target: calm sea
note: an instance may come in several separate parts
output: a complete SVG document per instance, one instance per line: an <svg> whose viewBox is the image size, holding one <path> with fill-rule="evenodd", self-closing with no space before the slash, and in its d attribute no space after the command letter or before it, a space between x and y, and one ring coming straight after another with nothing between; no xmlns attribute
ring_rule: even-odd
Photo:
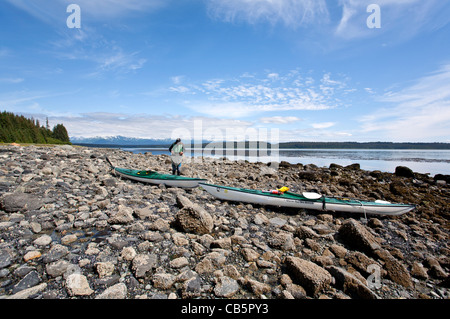
<svg viewBox="0 0 450 319"><path fill-rule="evenodd" d="M394 172L396 166L405 166L411 168L413 171L426 174L433 176L437 174L450 174L450 150L377 150L353 149L281 149L276 152L265 151L257 152L256 150L240 149L233 151L219 149L211 152L198 149L191 149L186 152L186 156L195 158L200 156L218 158L226 157L231 160L246 160L250 162L266 162L275 161L279 162L284 161L294 164L300 163L305 164L314 164L320 167L328 167L332 163L344 166L356 163L360 163L361 169L368 170L378 170L386 172ZM135 153L141 153L150 152L155 155L162 154L169 154L168 149L154 148L122 148L123 150Z"/></svg>

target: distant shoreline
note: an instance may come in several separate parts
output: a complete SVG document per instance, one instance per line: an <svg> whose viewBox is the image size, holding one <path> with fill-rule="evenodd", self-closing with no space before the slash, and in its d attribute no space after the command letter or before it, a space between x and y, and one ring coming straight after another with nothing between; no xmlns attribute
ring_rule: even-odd
<svg viewBox="0 0 450 319"><path fill-rule="evenodd" d="M450 150L450 143L405 143L383 142L299 142L278 143L278 149L369 149L392 150ZM268 149L277 147L277 144L273 144L260 142L209 142L211 143L191 144L193 148L203 148L207 146L213 147L228 148L230 145L233 148L239 147L252 148L261 148ZM171 144L118 144L88 143L75 143L73 145L104 148L168 148ZM185 143L186 147L190 143Z"/></svg>

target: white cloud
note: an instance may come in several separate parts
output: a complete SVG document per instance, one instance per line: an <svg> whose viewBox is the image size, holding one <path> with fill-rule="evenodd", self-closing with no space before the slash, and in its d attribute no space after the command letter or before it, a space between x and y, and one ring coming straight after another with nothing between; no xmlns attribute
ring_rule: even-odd
<svg viewBox="0 0 450 319"><path fill-rule="evenodd" d="M261 123L270 124L270 123L277 124L287 124L297 122L302 120L303 119L293 116L274 116L272 117L264 117L259 119L259 120Z"/></svg>
<svg viewBox="0 0 450 319"><path fill-rule="evenodd" d="M178 93L186 93L190 92L190 89L188 87L184 86L178 86L174 87L170 87L169 90L170 91Z"/></svg>
<svg viewBox="0 0 450 319"><path fill-rule="evenodd" d="M322 129L329 128L335 125L337 123L331 122L326 122L322 123L315 123L311 124L312 127L316 129Z"/></svg>
<svg viewBox="0 0 450 319"><path fill-rule="evenodd" d="M450 10L445 1L435 0L429 0L425 1L417 0L379 0L374 2L373 0L339 0L342 7L342 16L335 30L335 34L340 38L349 39L378 36L387 33L391 36L396 36L398 41L408 39L423 31L430 31L441 28L450 22L449 14ZM371 4L377 4L380 8L381 28L377 29L372 29L367 26L367 19L373 12L367 12L367 7Z"/></svg>
<svg viewBox="0 0 450 319"><path fill-rule="evenodd" d="M141 56L141 52L137 51L131 52L125 49L115 41L109 40L94 29L89 27L83 27L82 29L72 30L69 33L66 28L60 30L58 39L50 42L48 54L50 54L61 60L77 60L91 62L93 66L85 73L89 77L94 77L113 74L123 74L135 72L143 68L148 60Z"/></svg>
<svg viewBox="0 0 450 319"><path fill-rule="evenodd" d="M363 132L374 132L387 137L391 140L400 141L447 141L450 137L450 64L442 66L438 71L418 79L415 83L396 92L389 92L380 98L381 102L393 105L389 108L385 107L365 116L360 119Z"/></svg>
<svg viewBox="0 0 450 319"><path fill-rule="evenodd" d="M6 83L15 84L23 82L25 80L22 78L0 78L0 83Z"/></svg>
<svg viewBox="0 0 450 319"><path fill-rule="evenodd" d="M281 23L289 27L295 28L313 23L328 21L328 12L325 0L233 0L208 0L207 5L209 14L214 18L221 19L227 22L236 22L243 21L252 24L263 22L268 22L273 25Z"/></svg>
<svg viewBox="0 0 450 319"><path fill-rule="evenodd" d="M82 12L99 18L108 18L108 19L128 14L134 12L145 12L152 11L159 8L163 6L170 1L166 0L148 0L144 1L138 0L129 0L125 1L121 0L104 0L100 1L84 0L76 0L76 3L82 8ZM73 3L73 0L58 0L64 3Z"/></svg>
<svg viewBox="0 0 450 319"><path fill-rule="evenodd" d="M181 84L182 80L183 82L184 76L182 75L177 75L179 76L175 76L171 77L172 82L177 85L180 84Z"/></svg>
<svg viewBox="0 0 450 319"><path fill-rule="evenodd" d="M308 129L281 130L280 131L280 141L284 142L305 141L321 141L325 142L338 141L348 141L352 137L352 133L341 131L336 131L320 129L313 129L308 128Z"/></svg>
<svg viewBox="0 0 450 319"><path fill-rule="evenodd" d="M226 118L240 118L248 116L256 112L256 107L240 102L231 102L209 101L194 101L185 103L185 106L199 113L209 116L219 117Z"/></svg>
<svg viewBox="0 0 450 319"><path fill-rule="evenodd" d="M67 5L74 3L80 6L83 28L83 17L88 16L97 19L112 19L127 16L133 13L137 13L153 11L165 5L169 1L159 0L148 0L144 1L138 0L103 0L99 1L85 0L54 0L50 1L46 0L6 0L11 4L25 11L31 15L47 23L64 23L69 15L66 11Z"/></svg>
<svg viewBox="0 0 450 319"><path fill-rule="evenodd" d="M169 88L173 92L180 93L182 97L187 94L196 95L196 101L187 101L185 106L197 112L211 116L236 117L244 117L265 112L298 111L316 111L336 108L340 104L338 94L348 94L347 79L339 80L334 80L329 73L324 75L319 85L315 85L315 81L308 76L304 78L300 73L293 70L284 74L271 72L261 78L256 75L227 79L213 79L204 81L200 84L192 83L181 86Z"/></svg>
<svg viewBox="0 0 450 319"><path fill-rule="evenodd" d="M222 140L232 135L249 133L249 129L253 124L252 122L229 119L222 119L215 117L162 116L151 115L147 114L130 114L98 112L54 116L49 116L49 121L51 125L58 123L63 123L71 137L82 137L115 136L119 135L128 137L143 138L175 138L180 136L184 139L207 139Z"/></svg>
<svg viewBox="0 0 450 319"><path fill-rule="evenodd" d="M68 95L69 93L65 92L53 93L45 91L12 91L0 93L0 109L6 110L11 112L18 113L34 112L38 111L44 113L48 111L40 106L39 101L43 99L55 97Z"/></svg>
<svg viewBox="0 0 450 319"><path fill-rule="evenodd" d="M141 69L146 62L146 59L137 57L138 52L127 53L123 51L121 47L114 46L111 53L105 50L98 56L91 57L98 63L96 70L90 75L96 75L111 71L116 72L122 73L126 73Z"/></svg>
<svg viewBox="0 0 450 319"><path fill-rule="evenodd" d="M268 23L272 25L281 24L292 29L308 26L310 31L318 31L324 36L332 35L340 41L361 38L369 38L387 34L391 37L395 37L395 41L403 41L415 36L420 33L432 31L441 28L450 23L450 8L446 1L438 0L353 0L326 1L321 0L207 0L207 7L210 17L230 23L242 22L252 24ZM381 28L372 29L367 26L367 20L372 13L366 11L370 4L377 4L381 10Z"/></svg>
<svg viewBox="0 0 450 319"><path fill-rule="evenodd" d="M255 122L206 116L159 116L147 114L133 114L97 112L77 114L64 114L48 116L50 127L62 122L67 129L70 137L104 137L121 135L127 137L156 139L167 138L172 139L180 137L184 140L198 140L229 141L258 140L271 142L308 140L335 141L344 140L353 135L346 132L317 129L274 129L274 130L259 126ZM37 114L28 114L44 122L47 115ZM286 118L293 122L301 119Z"/></svg>
<svg viewBox="0 0 450 319"><path fill-rule="evenodd" d="M321 80L321 83L320 88L324 95L331 95L334 93L335 89L341 89L345 87L346 86L344 82L343 81L333 80L331 78L331 74L329 73L325 73L327 74L324 74Z"/></svg>

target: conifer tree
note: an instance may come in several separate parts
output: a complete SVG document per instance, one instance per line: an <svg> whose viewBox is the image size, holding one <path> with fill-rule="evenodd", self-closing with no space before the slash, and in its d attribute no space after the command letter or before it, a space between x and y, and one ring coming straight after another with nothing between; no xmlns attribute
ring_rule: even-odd
<svg viewBox="0 0 450 319"><path fill-rule="evenodd" d="M59 124L54 127L53 131L49 129L48 118L46 120L46 127L40 125L39 120L32 118L27 118L22 115L20 116L4 111L0 113L0 142L7 143L37 143L44 144L48 143L55 144L70 144L70 140L66 129L63 124Z"/></svg>

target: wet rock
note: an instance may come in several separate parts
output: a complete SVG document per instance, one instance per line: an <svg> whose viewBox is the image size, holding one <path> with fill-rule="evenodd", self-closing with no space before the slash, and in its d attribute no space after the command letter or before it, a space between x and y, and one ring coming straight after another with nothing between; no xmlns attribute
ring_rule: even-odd
<svg viewBox="0 0 450 319"><path fill-rule="evenodd" d="M375 236L363 225L357 221L353 219L349 219L340 227L338 233L341 239L349 246L364 252L371 254L375 250L380 248L380 239Z"/></svg>
<svg viewBox="0 0 450 319"><path fill-rule="evenodd" d="M370 275L369 266L374 265L381 267L381 265L373 259L358 251L352 251L347 254L345 258L345 261L352 265L360 272L367 275Z"/></svg>
<svg viewBox="0 0 450 319"><path fill-rule="evenodd" d="M429 278L427 271L424 266L420 263L416 262L413 263L411 270L411 275L416 278L424 279L425 280Z"/></svg>
<svg viewBox="0 0 450 319"><path fill-rule="evenodd" d="M348 251L346 248L340 245L336 244L332 244L330 247L330 249L334 255L335 253L335 255L340 258L344 258L346 255Z"/></svg>
<svg viewBox="0 0 450 319"><path fill-rule="evenodd" d="M16 284L13 289L12 292L14 294L18 293L18 292L31 287L35 286L41 282L41 279L37 271L31 271Z"/></svg>
<svg viewBox="0 0 450 319"><path fill-rule="evenodd" d="M435 278L442 279L443 279L447 278L448 274L446 272L442 267L438 261L434 257L430 256L428 256L426 260L426 261L430 268L430 275Z"/></svg>
<svg viewBox="0 0 450 319"><path fill-rule="evenodd" d="M6 250L0 250L0 269L7 267L12 264L13 256Z"/></svg>
<svg viewBox="0 0 450 319"><path fill-rule="evenodd" d="M295 231L295 235L301 239L311 238L312 239L321 237L316 233L316 232L309 227L308 226L300 225Z"/></svg>
<svg viewBox="0 0 450 319"><path fill-rule="evenodd" d="M293 279L298 281L298 283L306 289L308 293L314 296L318 294L319 292L328 288L332 280L332 277L328 271L314 263L297 257L288 256L285 263L288 271L291 275Z"/></svg>
<svg viewBox="0 0 450 319"><path fill-rule="evenodd" d="M378 299L379 297L359 279L344 269L334 266L329 266L325 269L336 279L336 283L338 287L343 290L343 292L349 295L353 296L357 298L368 299Z"/></svg>
<svg viewBox="0 0 450 319"><path fill-rule="evenodd" d="M298 173L298 178L303 179L301 180L312 181L320 181L321 179L321 178L317 172L313 171L301 171L299 172Z"/></svg>
<svg viewBox="0 0 450 319"><path fill-rule="evenodd" d="M437 182L438 181L444 181L447 182L443 185L448 184L450 184L450 175L438 174L436 174L433 179Z"/></svg>
<svg viewBox="0 0 450 319"><path fill-rule="evenodd" d="M345 169L350 170L360 170L360 165L359 163L356 163L352 164L345 166Z"/></svg>
<svg viewBox="0 0 450 319"><path fill-rule="evenodd" d="M44 256L43 254L43 262L46 263L50 263L58 260L65 256L69 253L69 251L67 247L59 244L55 244Z"/></svg>
<svg viewBox="0 0 450 319"><path fill-rule="evenodd" d="M414 173L410 168L403 166L397 166L395 169L395 175L401 177L413 178L414 177Z"/></svg>
<svg viewBox="0 0 450 319"><path fill-rule="evenodd" d="M71 298L75 299L120 298L375 298L374 294L381 298L449 298L448 202L449 188L440 175L437 180L416 172L413 180L385 172L371 172L332 165L328 168L319 168L314 165L281 165L277 173L261 174L264 163L237 162L220 159L191 164L185 174L205 178L211 183L255 189L274 189L287 185L293 192L312 191L328 195L414 203L417 209L404 215L393 217L371 216L366 225L363 215L277 208L218 200L199 188L187 189L150 185L119 178L112 173L104 155L120 167L170 168L170 159L164 155L145 155L109 149L77 147L68 149L30 146L10 151L10 146L0 145L0 252L0 298ZM6 197L13 194L29 197L9 206L8 211L2 208ZM381 288L373 287L373 267L379 270ZM42 201L41 208L23 204L34 197ZM188 212L191 220L182 227L181 215ZM78 282L79 291L71 290L71 281ZM25 288L13 295L13 288Z"/></svg>
<svg viewBox="0 0 450 319"><path fill-rule="evenodd" d="M403 286L408 288L413 287L413 283L410 275L405 266L400 262L393 257L387 250L381 249L376 249L375 254L385 262L383 267L387 272L390 278L395 282Z"/></svg>
<svg viewBox="0 0 450 319"><path fill-rule="evenodd" d="M61 243L64 245L68 245L75 242L76 240L77 242L78 237L74 234L70 234L68 235L67 235L61 238Z"/></svg>
<svg viewBox="0 0 450 319"><path fill-rule="evenodd" d="M401 181L394 181L390 184L389 188L390 192L394 195L405 197L409 197L410 195L410 191L408 187Z"/></svg>

